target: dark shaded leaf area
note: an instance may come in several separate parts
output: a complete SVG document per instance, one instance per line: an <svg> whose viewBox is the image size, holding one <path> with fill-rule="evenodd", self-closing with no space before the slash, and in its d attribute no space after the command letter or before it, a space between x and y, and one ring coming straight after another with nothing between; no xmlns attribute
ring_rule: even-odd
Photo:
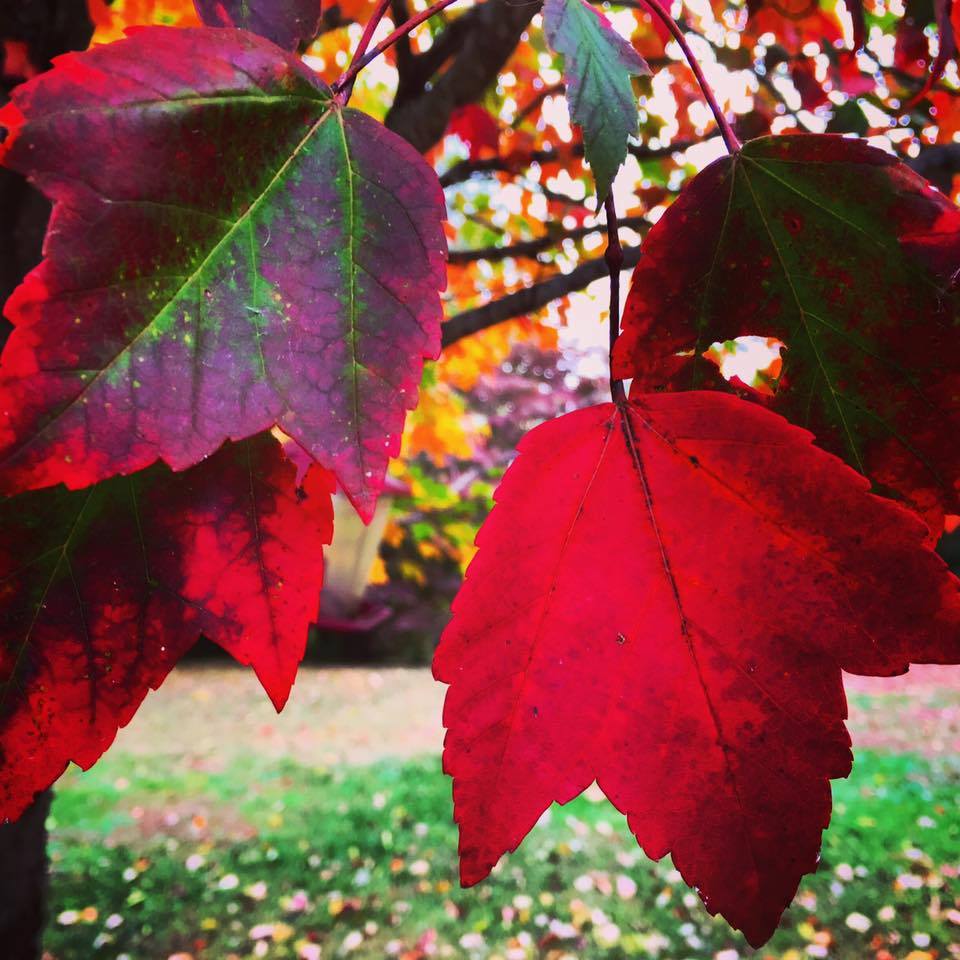
<svg viewBox="0 0 960 960"><path fill-rule="evenodd" d="M770 137L750 142L738 154L718 160L696 177L647 236L628 297L613 363L617 376L634 378L635 391L725 386L715 367L701 356L713 343L751 334L779 338L786 346L782 379L772 403L775 410L814 432L819 443L871 478L880 490L905 500L927 518L935 534L942 530L942 513L960 513L960 445L952 439L960 435L960 334L954 273L960 263L960 212L949 200L894 158L859 141L828 135Z"/></svg>
<svg viewBox="0 0 960 960"><path fill-rule="evenodd" d="M927 529L908 509L868 493L867 480L811 443L811 435L758 406L721 393L693 392L637 397L631 404L595 406L549 422L528 433L502 483L436 656L434 674L449 686L444 711L444 768L453 778L463 883L482 880L503 854L515 848L551 802L568 802L596 780L652 859L670 853L677 868L713 913L720 913L755 946L769 939L804 874L813 870L831 809L829 779L848 775L852 761L841 670L868 675L901 674L911 662L960 662L960 592L942 560L923 545Z"/></svg>
<svg viewBox="0 0 960 960"><path fill-rule="evenodd" d="M332 537L331 475L313 466L298 493L295 464L285 458L279 441L265 434L224 448L200 465L179 474L162 465L74 492L59 486L7 499L0 506L0 819L17 817L38 791L52 784L71 760L86 768L94 763L131 718L148 690L158 687L180 656L204 633L244 663L253 666L278 710L286 700L317 608L323 569L322 548Z"/></svg>
<svg viewBox="0 0 960 960"><path fill-rule="evenodd" d="M194 0L197 13L207 26L234 27L247 30L265 37L284 49L293 50L312 39L318 31L321 14L321 0Z"/></svg>

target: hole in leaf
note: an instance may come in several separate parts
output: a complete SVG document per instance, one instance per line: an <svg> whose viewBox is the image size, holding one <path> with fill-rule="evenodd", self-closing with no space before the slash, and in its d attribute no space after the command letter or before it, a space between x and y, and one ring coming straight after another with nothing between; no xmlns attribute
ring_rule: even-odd
<svg viewBox="0 0 960 960"><path fill-rule="evenodd" d="M954 515L947 515L944 519L944 531L937 545L937 551L947 563L953 572L960 575L960 516Z"/></svg>
<svg viewBox="0 0 960 960"><path fill-rule="evenodd" d="M783 365L782 352L787 346L777 338L752 335L745 335L728 341L715 343L702 355L718 367L722 376L729 382L737 386L745 387L765 396L774 396L778 387Z"/></svg>

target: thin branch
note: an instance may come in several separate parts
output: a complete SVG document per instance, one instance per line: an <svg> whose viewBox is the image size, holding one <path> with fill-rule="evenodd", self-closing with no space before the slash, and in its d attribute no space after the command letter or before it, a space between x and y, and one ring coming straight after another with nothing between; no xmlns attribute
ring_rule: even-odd
<svg viewBox="0 0 960 960"><path fill-rule="evenodd" d="M378 57L387 49L422 23L428 19L457 0L438 0L426 9L416 14L403 24L398 27L370 51L354 61L343 75L333 84L333 89L338 95L352 84L357 74L368 64Z"/></svg>
<svg viewBox="0 0 960 960"><path fill-rule="evenodd" d="M561 81L554 84L546 86L533 96L517 113L510 125L514 129L518 128L526 117L536 110L547 97L563 92L565 88L565 83ZM646 58L646 62L651 69L656 69L668 66L674 62L670 58L663 57L659 58Z"/></svg>
<svg viewBox="0 0 960 960"><path fill-rule="evenodd" d="M444 188L468 180L474 173L501 172L511 172L511 167L506 158L495 157L476 160L464 160L456 163L439 178ZM662 158L687 149L700 141L678 141L662 147L654 148L636 144L628 144L628 152L641 161ZM555 149L547 149L531 151L524 166L534 163L544 164L563 160L565 155L578 157L583 155L583 144L579 143L562 152ZM708 131L704 138L712 137L712 132Z"/></svg>
<svg viewBox="0 0 960 960"><path fill-rule="evenodd" d="M790 117L796 122L797 126L808 132L811 130L809 123L799 116L798 111L793 110L787 102L783 94L778 90L769 74L765 75L761 75L757 74L756 77L759 83L784 109L786 115Z"/></svg>
<svg viewBox="0 0 960 960"><path fill-rule="evenodd" d="M415 55L416 68L421 84L427 81L452 57L460 52L468 34L474 27L474 18L470 15L478 8L474 7L449 23L433 41L430 47Z"/></svg>
<svg viewBox="0 0 960 960"><path fill-rule="evenodd" d="M391 0L380 0L366 24L357 47L351 59L350 64L347 69L335 83L334 88L338 90L338 98L344 106L349 100L352 93L356 72L353 73L349 82L345 82L344 78L358 61L362 59L380 22L390 5Z"/></svg>
<svg viewBox="0 0 960 960"><path fill-rule="evenodd" d="M529 183L528 189L532 192L539 192L546 200L576 208L587 209L586 204L587 200L590 199L589 194L579 199L560 191L556 191L551 189L544 184L530 181L528 177L521 177Z"/></svg>
<svg viewBox="0 0 960 960"><path fill-rule="evenodd" d="M507 320L531 313L572 292L582 290L592 282L606 275L609 269L605 257L601 256L581 263L578 267L566 274L558 273L544 280L476 308L464 311L450 318L442 327L444 348L463 338ZM623 270L635 266L640 257L640 247L628 247L623 252Z"/></svg>
<svg viewBox="0 0 960 960"><path fill-rule="evenodd" d="M533 17L540 9L540 0L484 0L455 19L436 39L433 45L416 58L416 83L411 83L405 96L396 98L386 117L386 126L407 139L419 152L424 152L441 139L448 126L451 114L459 107L479 100L504 68ZM428 67L432 70L429 76L424 75Z"/></svg>
<svg viewBox="0 0 960 960"><path fill-rule="evenodd" d="M565 84L562 81L554 84L546 86L530 99L526 105L518 111L511 124L512 129L516 129L520 126L524 119L536 110L543 102L548 97L563 92L565 88Z"/></svg>
<svg viewBox="0 0 960 960"><path fill-rule="evenodd" d="M412 49L409 34L398 39L395 48L396 63L398 72L398 81L396 97L404 96L409 89L416 87L417 83L415 64L417 57ZM398 27L407 22L410 16L406 0L391 0L391 15L394 25Z"/></svg>
<svg viewBox="0 0 960 960"><path fill-rule="evenodd" d="M625 401L625 394L622 381L613 376L613 353L615 344L619 334L620 312L620 277L624 263L624 254L619 238L617 213L612 193L609 193L604 202L606 216L607 244L604 255L604 259L608 268L610 281L609 318L610 386L612 399L615 404Z"/></svg>
<svg viewBox="0 0 960 960"><path fill-rule="evenodd" d="M449 262L453 264L466 264L482 260L493 262L501 261L508 258L534 258L544 251L556 247L566 239L578 240L603 230L604 226L600 224L580 227L570 230L552 230L543 236L505 246L500 246L450 251ZM644 216L634 216L621 219L618 226L644 232L650 226L649 222Z"/></svg>
<svg viewBox="0 0 960 960"><path fill-rule="evenodd" d="M903 84L917 82L922 78L896 67L891 67L880 65L879 69L882 73L890 75ZM932 85L931 91L943 92L953 96L960 96L960 88L952 87L941 81L938 81Z"/></svg>
<svg viewBox="0 0 960 960"><path fill-rule="evenodd" d="M462 215L468 220L476 224L491 233L497 234L501 237L506 237L508 232L505 228L494 223L475 212L464 211Z"/></svg>
<svg viewBox="0 0 960 960"><path fill-rule="evenodd" d="M658 17L670 32L682 51L697 80L703 95L715 118L722 137L729 152L734 153L740 150L741 145L732 128L721 109L713 91L709 85L697 59L687 41L683 31L659 0L639 0L643 5Z"/></svg>

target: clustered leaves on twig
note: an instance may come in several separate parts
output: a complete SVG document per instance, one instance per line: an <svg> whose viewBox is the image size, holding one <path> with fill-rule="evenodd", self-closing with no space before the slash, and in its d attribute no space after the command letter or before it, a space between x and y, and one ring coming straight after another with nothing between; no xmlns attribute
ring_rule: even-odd
<svg viewBox="0 0 960 960"><path fill-rule="evenodd" d="M960 663L960 593L931 545L960 499L960 336L956 281L960 267L960 210L900 163L860 142L827 135L763 137L740 146L680 28L656 0L646 3L682 48L730 153L693 179L625 263L636 267L619 340L613 329L613 377L633 379L632 393L535 428L504 480L433 666L447 691L445 767L453 777L464 884L478 883L554 801L566 802L597 780L652 858L670 853L686 880L755 946L767 940L816 857L830 814L830 778L846 776L852 764L840 670L889 676L916 662ZM452 0L424 9L367 52L387 3L379 3L358 50L331 90L293 52L316 33L315 3L196 2L206 28L141 30L114 44L59 59L53 70L20 87L1 115L3 164L26 175L55 203L42 261L5 306L15 329L0 359L0 622L0 817L14 817L72 761L90 766L202 630L256 670L278 710L290 691L322 576L322 546L331 540L334 483L370 518L427 358L438 355L446 252L442 187L429 165L401 137L346 104L361 67ZM563 61L566 92L610 227L608 256L576 268L594 277L610 268L615 307L620 253L612 186L639 126L630 78L650 72L644 59L584 0L545 0L543 32ZM705 356L714 342L757 333L785 343L783 372L771 397L732 396ZM949 0L938 7L944 56L951 55ZM478 315L444 332L448 343L491 320ZM532 309L554 294L549 280L522 294ZM853 5L856 43L864 42L862 6Z"/></svg>

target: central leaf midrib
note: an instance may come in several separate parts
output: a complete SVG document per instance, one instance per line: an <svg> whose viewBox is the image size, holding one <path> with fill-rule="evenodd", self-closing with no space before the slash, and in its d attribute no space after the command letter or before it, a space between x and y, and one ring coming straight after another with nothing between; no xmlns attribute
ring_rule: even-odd
<svg viewBox="0 0 960 960"><path fill-rule="evenodd" d="M343 117L339 115L338 128L341 136L345 161L344 166L347 184L347 217L348 221L347 234L348 241L344 252L349 274L348 294L349 298L349 334L350 354L353 388L354 432L361 473L364 472L364 449L360 433L359 356L357 318L356 289L357 260L356 255L356 195L351 155Z"/></svg>
<svg viewBox="0 0 960 960"><path fill-rule="evenodd" d="M240 229L248 223L280 184L289 168L299 157L325 121L336 109L333 102L310 101L327 107L310 127L263 189L224 233L194 270L132 339L106 364L96 374L58 413L36 431L23 443L8 449L5 460L27 448L41 437L84 397L95 386L116 367L155 326L158 322L197 280L222 250L228 246Z"/></svg>
<svg viewBox="0 0 960 960"><path fill-rule="evenodd" d="M711 293L715 279L719 271L719 262L721 257L734 203L736 180L736 168L734 162L729 171L729 188L725 210L710 266L705 276L706 281L698 298L696 326L696 339L694 347L694 358L701 355L704 335L712 341L713 337L710 332L710 311ZM700 366L695 361L692 365L692 388L697 388L700 377Z"/></svg>
<svg viewBox="0 0 960 960"><path fill-rule="evenodd" d="M621 429L627 451L642 493L645 510L660 556L662 572L671 591L679 621L679 631L693 666L703 698L717 736L717 744L722 754L729 784L743 821L743 834L756 877L762 876L754 846L754 838L741 793L739 781L731 757L732 749L727 741L719 711L716 706L694 644L693 636L683 603L680 586L675 574L660 524L655 513L652 487L635 434L632 419L632 408L625 405L618 409ZM664 439L642 415L639 421L658 438Z"/></svg>
<svg viewBox="0 0 960 960"><path fill-rule="evenodd" d="M68 552L85 513L98 489L94 486L86 494L78 510L62 543L41 555L45 557L52 553L59 553L59 556L53 565L29 625L24 634L22 642L18 644L14 660L9 672L9 679L6 684L0 685L0 709L6 705L11 683L15 681L22 687L19 682L19 667L24 654L31 642L34 630L45 607L47 597L63 564L68 561ZM29 564L34 565L39 561L35 557Z"/></svg>
<svg viewBox="0 0 960 960"><path fill-rule="evenodd" d="M249 507L250 511L249 516L259 580L261 585L261 591L270 626L270 641L279 662L279 632L276 620L276 612L271 601L271 591L270 580L264 555L264 546L258 510L258 501L256 493L255 473L249 444L243 450L244 467L248 483Z"/></svg>
<svg viewBox="0 0 960 960"><path fill-rule="evenodd" d="M82 107L48 113L40 120L31 120L33 124L45 123L66 116L73 116L93 113L107 116L114 113L121 113L131 109L205 106L223 104L234 104L241 103L270 105L278 102L287 103L298 101L313 104L325 102L317 98L298 95L255 95L237 94L206 97L188 97L159 100L154 99L130 101L121 104L109 105L96 104L89 107Z"/></svg>
<svg viewBox="0 0 960 960"><path fill-rule="evenodd" d="M771 227L766 213L754 188L744 164L734 166L734 178L738 170L742 175L760 222L774 252L794 302L803 331L811 348L812 354L828 388L849 450L855 462L856 469L863 473L865 471L860 449L840 404L838 392L833 383L830 371L807 321L807 309Z"/></svg>

